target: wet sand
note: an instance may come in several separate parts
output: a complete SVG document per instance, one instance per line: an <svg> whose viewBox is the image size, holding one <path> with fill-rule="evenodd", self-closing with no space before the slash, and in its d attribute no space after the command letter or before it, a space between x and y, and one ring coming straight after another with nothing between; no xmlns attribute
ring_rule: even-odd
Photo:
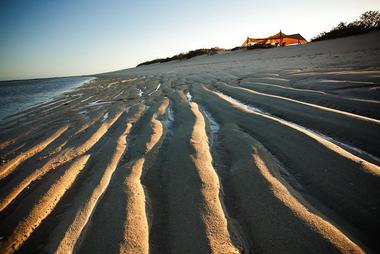
<svg viewBox="0 0 380 254"><path fill-rule="evenodd" d="M227 53L211 56L202 56L189 60L152 65L100 75L96 79L56 99L8 117L0 127L0 253L296 253L375 253L380 251L377 230L380 226L380 50L378 43L380 32L365 35L290 47Z"/></svg>

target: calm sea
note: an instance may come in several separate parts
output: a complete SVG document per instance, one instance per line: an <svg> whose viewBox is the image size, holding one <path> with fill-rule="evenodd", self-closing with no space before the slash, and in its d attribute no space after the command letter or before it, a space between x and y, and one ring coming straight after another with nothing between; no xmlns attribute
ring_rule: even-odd
<svg viewBox="0 0 380 254"><path fill-rule="evenodd" d="M65 78L33 79L33 80L4 81L0 81L0 122L3 122L9 116L32 106L46 102L59 95L94 79L94 77L67 77Z"/></svg>

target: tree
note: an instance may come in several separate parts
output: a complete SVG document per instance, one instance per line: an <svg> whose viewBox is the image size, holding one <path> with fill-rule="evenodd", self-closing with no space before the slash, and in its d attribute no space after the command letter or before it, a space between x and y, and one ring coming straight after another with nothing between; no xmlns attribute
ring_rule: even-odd
<svg viewBox="0 0 380 254"><path fill-rule="evenodd" d="M316 41L323 40L332 39L365 33L380 29L380 11L367 11L360 16L360 19L349 23L341 22L335 27L328 32L321 33L312 39L312 41Z"/></svg>
<svg viewBox="0 0 380 254"><path fill-rule="evenodd" d="M360 16L360 21L363 26L368 29L369 28L380 28L380 12L378 11L367 11Z"/></svg>
<svg viewBox="0 0 380 254"><path fill-rule="evenodd" d="M346 28L346 23L345 22L341 22L337 25L338 26L333 29L334 30L342 30Z"/></svg>

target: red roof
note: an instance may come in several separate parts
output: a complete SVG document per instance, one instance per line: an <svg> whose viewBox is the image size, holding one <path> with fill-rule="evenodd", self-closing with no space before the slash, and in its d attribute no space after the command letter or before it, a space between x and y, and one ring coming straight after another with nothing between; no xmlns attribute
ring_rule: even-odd
<svg viewBox="0 0 380 254"><path fill-rule="evenodd" d="M245 40L242 46L246 46L252 43L263 44L276 44L286 46L284 45L297 44L302 44L307 43L307 40L298 33L296 34L287 35L283 33L280 30L280 32L272 36L270 36L266 38L250 38L248 37L246 41Z"/></svg>

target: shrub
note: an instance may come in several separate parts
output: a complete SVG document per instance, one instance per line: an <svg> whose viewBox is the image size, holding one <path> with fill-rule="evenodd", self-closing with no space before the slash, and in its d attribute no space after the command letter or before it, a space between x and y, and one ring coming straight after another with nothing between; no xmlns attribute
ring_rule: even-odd
<svg viewBox="0 0 380 254"><path fill-rule="evenodd" d="M264 44L258 43L256 44L250 45L245 48L248 50L258 49L262 49L273 48L277 46L269 44Z"/></svg>
<svg viewBox="0 0 380 254"><path fill-rule="evenodd" d="M229 50L231 51L235 51L240 49L244 49L246 47L239 46L235 47Z"/></svg>
<svg viewBox="0 0 380 254"><path fill-rule="evenodd" d="M220 51L224 51L225 50L217 47L215 47L213 48L208 49L202 48L203 49L192 50L186 53L181 53L172 57L156 59L138 64L137 67L140 66L152 64L157 63L163 63L176 60L185 60L201 55L206 55L204 54L212 55L216 54Z"/></svg>

